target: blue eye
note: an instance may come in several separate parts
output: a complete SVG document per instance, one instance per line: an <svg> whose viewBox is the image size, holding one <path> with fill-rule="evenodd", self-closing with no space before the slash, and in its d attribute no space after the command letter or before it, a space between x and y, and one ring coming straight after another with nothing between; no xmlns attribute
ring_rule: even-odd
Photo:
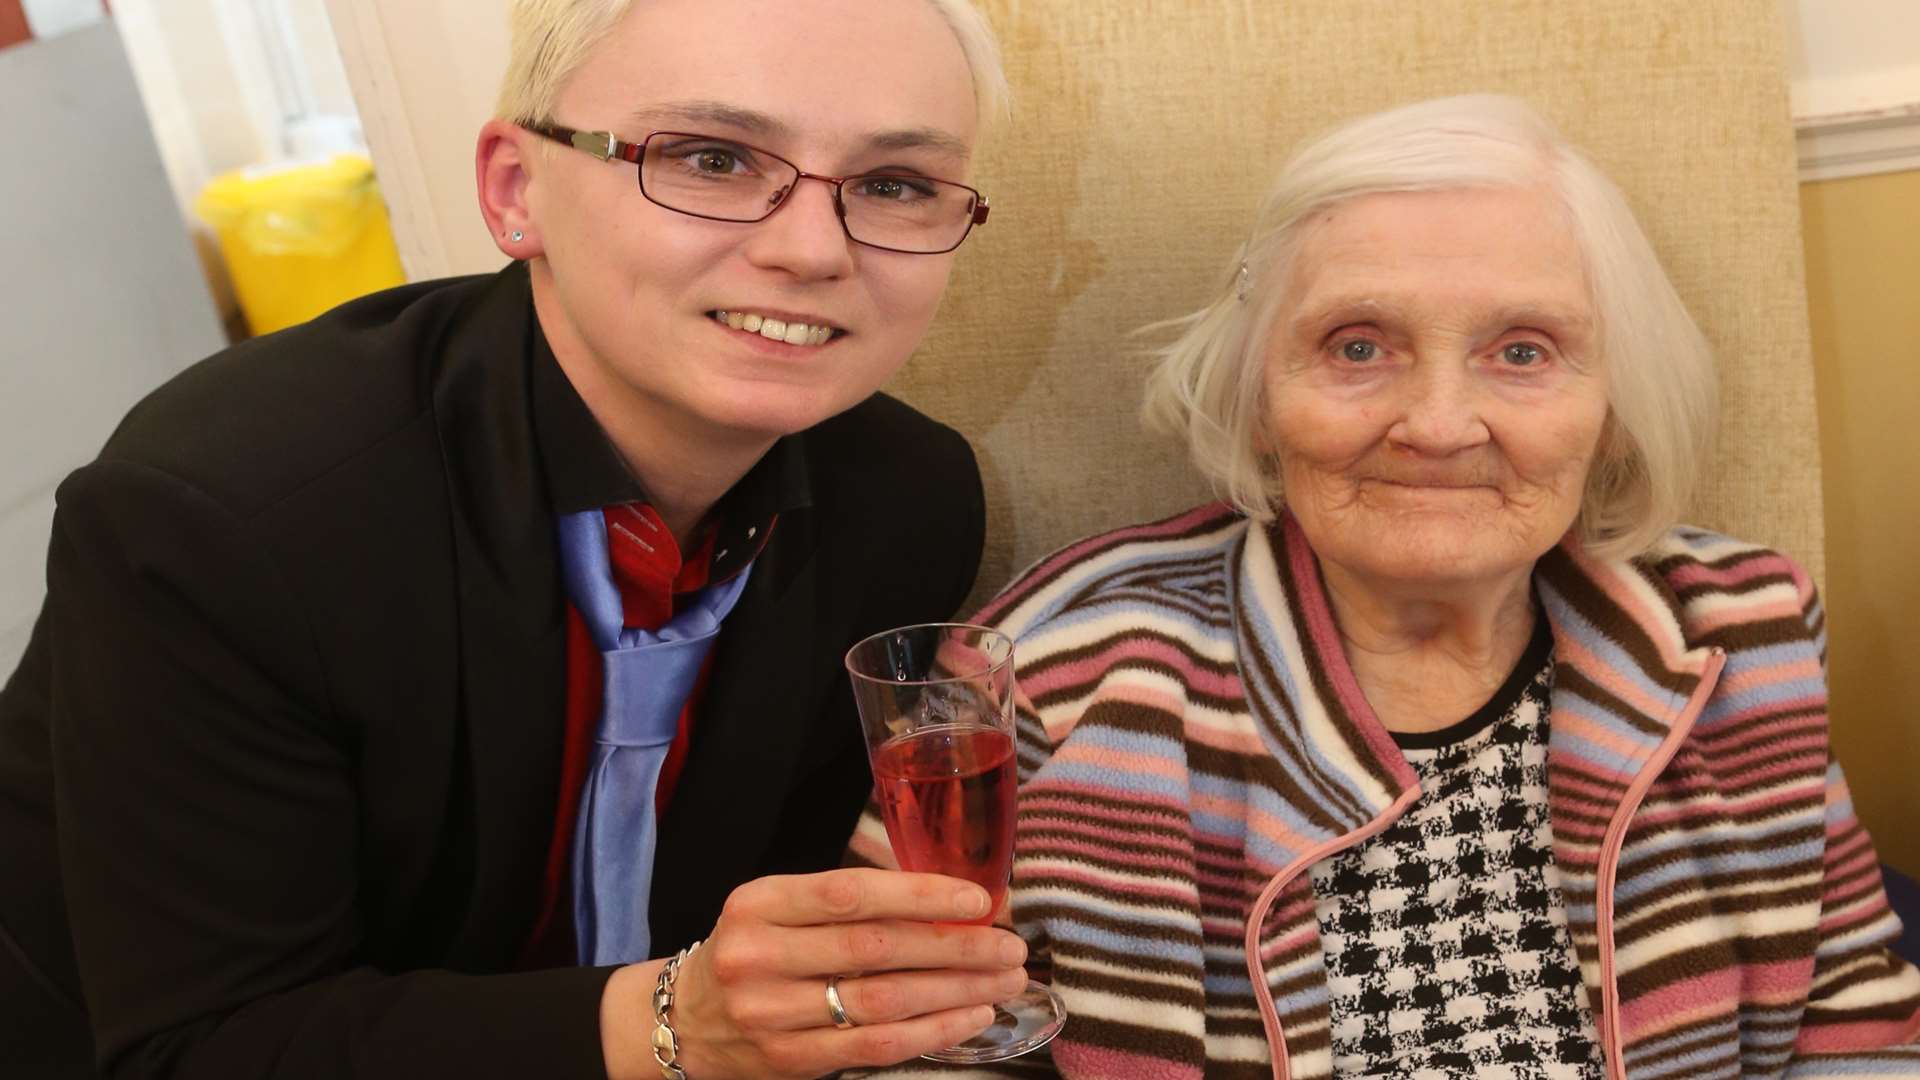
<svg viewBox="0 0 1920 1080"><path fill-rule="evenodd" d="M1543 352L1539 347L1526 343L1515 343L1504 347L1501 354L1503 361L1512 366L1528 366L1538 363L1543 357Z"/></svg>
<svg viewBox="0 0 1920 1080"><path fill-rule="evenodd" d="M1365 363L1376 359L1379 354L1378 346L1372 342L1363 340L1354 340L1343 344L1340 348L1340 353L1344 360L1357 363Z"/></svg>

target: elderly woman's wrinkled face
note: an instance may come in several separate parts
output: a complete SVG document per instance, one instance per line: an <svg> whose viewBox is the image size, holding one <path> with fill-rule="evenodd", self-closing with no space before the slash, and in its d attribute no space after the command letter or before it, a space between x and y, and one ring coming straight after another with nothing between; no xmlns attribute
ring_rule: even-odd
<svg viewBox="0 0 1920 1080"><path fill-rule="evenodd" d="M1607 414L1607 385L1581 256L1562 207L1541 189L1498 188L1372 195L1337 205L1306 226L1265 355L1266 440L1278 463L1285 501L1321 557L1365 578L1411 584L1492 580L1527 568L1562 537L1575 519Z"/></svg>

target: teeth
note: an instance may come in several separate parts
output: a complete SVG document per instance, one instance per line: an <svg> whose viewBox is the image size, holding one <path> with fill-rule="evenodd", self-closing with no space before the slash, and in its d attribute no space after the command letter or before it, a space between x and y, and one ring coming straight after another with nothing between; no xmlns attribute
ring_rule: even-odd
<svg viewBox="0 0 1920 1080"><path fill-rule="evenodd" d="M835 331L829 326L817 326L800 322L787 322L782 320L744 312L720 310L713 313L714 320L734 329L759 334L767 339L797 345L818 346L832 340Z"/></svg>

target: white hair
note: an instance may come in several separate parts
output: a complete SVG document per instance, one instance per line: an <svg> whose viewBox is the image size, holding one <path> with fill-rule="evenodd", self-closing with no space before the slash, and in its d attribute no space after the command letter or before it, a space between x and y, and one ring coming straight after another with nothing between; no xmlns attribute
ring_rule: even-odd
<svg viewBox="0 0 1920 1080"><path fill-rule="evenodd" d="M1193 461L1220 494L1256 520L1270 520L1284 502L1277 471L1260 435L1266 409L1261 367L1266 339L1288 295L1286 283L1307 222L1324 209L1367 194L1486 188L1547 188L1563 205L1584 261L1609 383L1609 421L1588 477L1576 528L1585 545L1601 556L1631 557L1644 551L1686 512L1711 451L1717 396L1711 349L1674 289L1620 190L1530 105L1502 95L1464 95L1420 102L1353 120L1306 146L1285 166L1256 216L1249 238L1232 261L1223 294L1200 310L1164 325L1180 332L1157 356L1143 411L1151 426L1185 439Z"/></svg>
<svg viewBox="0 0 1920 1080"><path fill-rule="evenodd" d="M497 118L520 124L548 123L562 89L596 46L628 12L636 0L513 0L510 16L510 56L495 110ZM982 13L968 0L927 0L949 25L958 40L970 70L982 130L1005 114L1010 93L995 34Z"/></svg>

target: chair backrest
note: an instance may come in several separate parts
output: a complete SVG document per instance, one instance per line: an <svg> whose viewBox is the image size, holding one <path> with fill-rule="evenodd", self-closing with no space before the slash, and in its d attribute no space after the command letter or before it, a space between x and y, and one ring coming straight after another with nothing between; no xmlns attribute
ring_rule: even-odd
<svg viewBox="0 0 1920 1080"><path fill-rule="evenodd" d="M1671 276L1716 349L1723 393L1719 452L1695 522L1782 548L1822 575L1823 537L1818 448L1782 18L1771 0L1605 0L1286 0L1102 0L1086 3L981 0L1002 38L1014 94L1013 115L991 138L977 174L994 203L993 220L963 247L952 289L931 338L890 389L962 430L979 450L990 499L989 541L976 600L1046 551L1081 534L1174 511L1210 497L1175 445L1143 434L1136 417L1145 367L1136 327L1190 311L1216 290L1260 196L1296 143L1347 118L1423 97L1480 90L1514 93L1535 102L1625 189Z"/></svg>

